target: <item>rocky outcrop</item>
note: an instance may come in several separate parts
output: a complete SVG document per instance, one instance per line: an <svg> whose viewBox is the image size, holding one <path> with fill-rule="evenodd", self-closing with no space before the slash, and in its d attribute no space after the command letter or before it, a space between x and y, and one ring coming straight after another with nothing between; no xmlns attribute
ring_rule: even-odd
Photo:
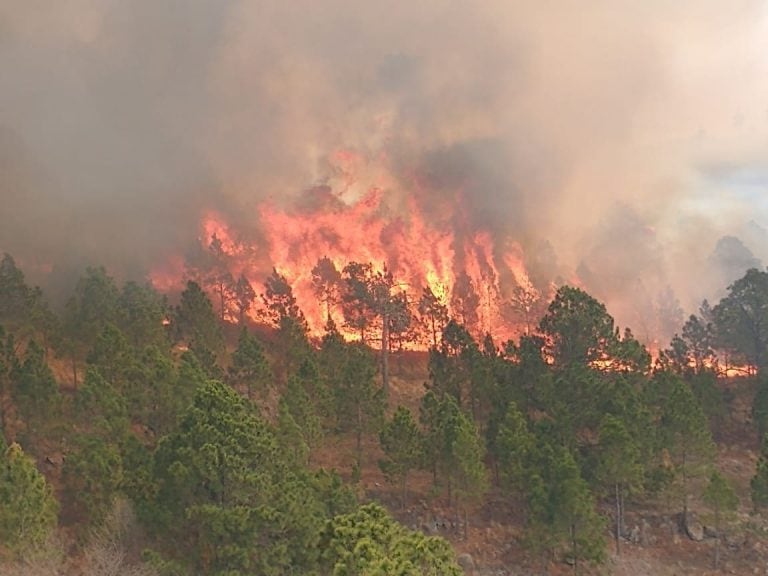
<svg viewBox="0 0 768 576"><path fill-rule="evenodd" d="M472 576L475 574L475 563L473 557L467 553L462 553L457 558L458 563L467 575Z"/></svg>
<svg viewBox="0 0 768 576"><path fill-rule="evenodd" d="M678 518L678 522L680 529L680 531L693 541L699 542L703 541L705 537L704 526L699 520L696 514L692 512L688 512L687 514L680 514Z"/></svg>

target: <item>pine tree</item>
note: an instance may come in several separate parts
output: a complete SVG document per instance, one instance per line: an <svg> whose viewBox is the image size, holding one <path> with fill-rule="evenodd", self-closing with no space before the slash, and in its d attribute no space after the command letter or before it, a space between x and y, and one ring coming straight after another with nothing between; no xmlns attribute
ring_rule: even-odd
<svg viewBox="0 0 768 576"><path fill-rule="evenodd" d="M0 436L4 437L6 430L9 409L11 389L12 376L17 372L19 365L15 349L15 340L12 334L6 334L4 329L0 324Z"/></svg>
<svg viewBox="0 0 768 576"><path fill-rule="evenodd" d="M26 283L23 272L18 268L15 261L11 255L5 252L0 263L0 322L12 331L18 328L24 321L27 311L27 306L29 298L29 289Z"/></svg>
<svg viewBox="0 0 768 576"><path fill-rule="evenodd" d="M312 268L312 284L313 290L319 302L325 305L326 322L333 322L332 312L333 308L339 304L341 298L342 282L341 274L331 259L327 257L323 257L317 261L316 265Z"/></svg>
<svg viewBox="0 0 768 576"><path fill-rule="evenodd" d="M87 351L91 350L96 340L106 325L117 323L119 292L113 278L109 276L103 267L88 267L84 275L79 279L75 289L75 293L68 301L65 308L59 344L60 350L70 357L72 364L73 382L76 389L78 382L78 365Z"/></svg>
<svg viewBox="0 0 768 576"><path fill-rule="evenodd" d="M425 287L417 305L417 310L419 314L419 318L424 330L427 334L427 339L433 349L438 349L440 342L440 336L449 320L448 308L434 292L430 287Z"/></svg>
<svg viewBox="0 0 768 576"><path fill-rule="evenodd" d="M526 527L526 541L533 550L540 553L551 553L564 544L566 556L573 561L574 572L578 573L580 561L599 563L604 560L604 523L596 511L594 498L581 474L575 459L569 450L552 442L553 438L542 429L536 433L537 441L530 454L530 467L526 484L526 494L528 510L528 519Z"/></svg>
<svg viewBox="0 0 768 576"><path fill-rule="evenodd" d="M215 353L223 349L224 343L220 325L210 300L197 283L192 281L188 281L185 289L181 295L181 300L174 313L174 321L176 333L176 337L189 345L195 343Z"/></svg>
<svg viewBox="0 0 768 576"><path fill-rule="evenodd" d="M422 458L422 437L410 411L400 405L396 410L392 417L384 426L380 432L379 439L386 458L379 462L380 469L390 481L398 483L400 487L402 507L406 507L407 485L408 474L418 467Z"/></svg>
<svg viewBox="0 0 768 576"><path fill-rule="evenodd" d="M24 421L26 431L30 437L35 442L48 433L56 421L55 417L61 405L61 397L53 373L45 360L42 348L33 340L28 344L23 363L17 366L11 375L13 396L19 413Z"/></svg>
<svg viewBox="0 0 768 576"><path fill-rule="evenodd" d="M480 502L488 488L487 474L484 462L485 450L472 419L461 413L459 418L455 422L455 429L450 433L453 437L452 447L450 447L452 464L450 468L457 502L463 510L464 520L464 539L468 538L469 515L468 511L469 507Z"/></svg>
<svg viewBox="0 0 768 576"><path fill-rule="evenodd" d="M265 292L260 296L263 303L261 314L265 321L278 330L274 343L275 361L275 375L279 383L285 383L289 375L298 368L306 356L311 355L312 351L308 336L308 325L303 312L299 307L291 285L285 277L273 269L272 273L265 282Z"/></svg>
<svg viewBox="0 0 768 576"><path fill-rule="evenodd" d="M324 508L309 477L286 458L269 424L258 415L254 406L228 387L216 381L208 381L198 388L192 403L184 413L176 429L161 440L154 455L155 480L157 487L153 506L148 508L154 528L176 540L180 555L192 561L194 573L232 574L238 573L267 575L289 573L292 567L311 573L318 552L317 540L324 521Z"/></svg>
<svg viewBox="0 0 768 576"><path fill-rule="evenodd" d="M279 401L276 431L277 440L282 450L292 464L297 467L301 467L307 463L310 453L310 448L304 437L301 427L291 412L285 397Z"/></svg>
<svg viewBox="0 0 768 576"><path fill-rule="evenodd" d="M351 513L334 517L327 525L321 537L320 546L323 551L320 566L322 574L373 576L396 575L407 576L460 576L464 572L456 563L451 545L441 538L427 537L420 533L407 530L391 518L383 508L375 504L368 504Z"/></svg>
<svg viewBox="0 0 768 576"><path fill-rule="evenodd" d="M158 437L167 433L175 426L178 415L190 404L195 385L190 385L180 375L176 367L169 357L155 346L147 346L138 358L137 372L132 379L128 393L129 416L134 420L140 421ZM182 366L187 366L186 362L182 359Z"/></svg>
<svg viewBox="0 0 768 576"><path fill-rule="evenodd" d="M423 450L426 466L433 472L433 482L436 487L444 481L447 486L449 499L452 503L453 478L451 469L454 463L452 459L453 455L452 451L457 429L462 416L461 411L454 397L447 394L441 397L429 389L422 398L420 408L420 419L424 432L424 446Z"/></svg>
<svg viewBox="0 0 768 576"><path fill-rule="evenodd" d="M306 448L306 456L304 464L308 464L313 452L321 441L323 433L321 420L316 408L312 402L305 381L301 378L303 370L299 370L299 374L290 376L285 390L281 398L281 402L294 422L297 424L301 438ZM306 374L302 375L314 379Z"/></svg>
<svg viewBox="0 0 768 576"><path fill-rule="evenodd" d="M574 573L579 574L579 560L596 563L602 562L604 555L603 519L596 512L594 498L582 477L575 461L568 451L562 450L555 461L553 477L556 483L552 497L552 502L556 515L555 526L568 535L569 548L568 554L574 561Z"/></svg>
<svg viewBox="0 0 768 576"><path fill-rule="evenodd" d="M719 345L742 357L747 363L757 368L758 374L768 363L768 272L752 268L742 277L729 286L728 293L712 310L717 338Z"/></svg>
<svg viewBox="0 0 768 576"><path fill-rule="evenodd" d="M134 374L136 370L134 352L124 334L113 324L108 324L103 327L86 359L88 365L96 368L101 375L117 390L123 391L129 380Z"/></svg>
<svg viewBox="0 0 768 576"><path fill-rule="evenodd" d="M117 494L123 478L123 463L119 448L99 434L79 434L72 441L73 448L67 453L62 471L62 477L67 497L66 502L78 517L84 518L86 526L98 524L110 510Z"/></svg>
<svg viewBox="0 0 768 576"><path fill-rule="evenodd" d="M375 371L375 362L369 349L361 343L345 344L337 379L331 383L336 403L336 414L338 427L343 430L353 429L356 440L356 463L360 466L362 458L362 440L364 433L377 429L384 410L385 403L381 388L377 387L374 381Z"/></svg>
<svg viewBox="0 0 768 576"><path fill-rule="evenodd" d="M119 295L117 307L117 325L126 337L133 347L140 349L149 345L155 345L161 350L166 351L170 344L165 324L167 320L169 312L166 300L157 293L152 286L147 284L143 285L130 281L125 283Z"/></svg>
<svg viewBox="0 0 768 576"><path fill-rule="evenodd" d="M540 322L540 332L547 338L547 351L557 367L567 367L576 364L584 365L603 358L611 347L615 339L613 318L608 314L605 306L581 289L568 286L562 286L549 306L546 314Z"/></svg>
<svg viewBox="0 0 768 576"><path fill-rule="evenodd" d="M238 278L234 286L234 299L238 314L238 322L241 326L245 326L246 320L246 316L252 308L257 296L255 291L251 283L243 273Z"/></svg>
<svg viewBox="0 0 768 576"><path fill-rule="evenodd" d="M768 508L768 433L763 438L760 455L757 461L755 474L751 480L751 495L753 507L758 511Z"/></svg>
<svg viewBox="0 0 768 576"><path fill-rule="evenodd" d="M0 435L0 542L16 555L23 556L42 545L56 525L58 506L49 484L36 468L32 459L28 458L18 444L5 445L5 440Z"/></svg>
<svg viewBox="0 0 768 576"><path fill-rule="evenodd" d="M718 570L720 559L721 523L723 515L734 511L737 509L739 501L729 481L722 476L716 469L712 474L709 482L703 494L703 500L714 512L715 520L716 540L714 560L714 568Z"/></svg>
<svg viewBox="0 0 768 576"><path fill-rule="evenodd" d="M690 479L702 473L710 462L714 448L707 420L700 404L691 390L679 376L668 372L655 374L654 378L658 379L668 388L666 402L663 409L659 430L664 447L668 449L680 478L680 490L684 519L688 512L688 502L690 490Z"/></svg>
<svg viewBox="0 0 768 576"><path fill-rule="evenodd" d="M120 442L129 432L130 422L128 418L128 409L125 399L108 381L103 378L96 368L88 368L84 382L75 398L76 413L81 426L95 435L114 443Z"/></svg>
<svg viewBox="0 0 768 576"><path fill-rule="evenodd" d="M524 493L528 469L529 454L535 443L535 438L528 428L528 424L524 416L519 410L514 402L510 402L506 412L498 427L498 433L495 441L498 462L504 486L519 495Z"/></svg>
<svg viewBox="0 0 768 576"><path fill-rule="evenodd" d="M258 339L248 332L247 328L243 326L238 341L238 345L232 356L232 362L228 371L229 380L234 386L239 387L245 386L249 400L253 400L253 393L255 389L263 398L268 391L272 381L272 372L262 346Z"/></svg>
<svg viewBox="0 0 768 576"><path fill-rule="evenodd" d="M620 541L623 524L624 500L627 491L638 485L642 480L643 472L640 449L627 430L623 421L609 414L604 419L599 432L599 438L597 476L602 484L613 494L615 509L615 516L614 537L617 555L621 553Z"/></svg>

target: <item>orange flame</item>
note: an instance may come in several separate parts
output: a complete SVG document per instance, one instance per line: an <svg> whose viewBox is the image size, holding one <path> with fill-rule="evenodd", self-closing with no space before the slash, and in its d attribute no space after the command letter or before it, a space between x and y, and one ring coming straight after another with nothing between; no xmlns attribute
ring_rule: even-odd
<svg viewBox="0 0 768 576"><path fill-rule="evenodd" d="M393 187L379 171L367 190L359 190L361 183L371 183L370 168L361 156L353 152L340 151L331 158L336 177L334 188L326 186L310 190L304 197L305 207L297 209L286 209L271 203L262 204L257 215L267 246L249 244L215 211L202 214L200 241L206 249L216 237L232 274L245 273L252 282L262 282L272 269L264 266L264 251L268 252L268 260L289 282L313 334L320 335L325 324L325 307L318 299L312 286L312 269L322 257L328 257L340 271L350 262L371 263L377 272L385 268L392 273L396 285L414 305L426 286L451 311L456 279L465 274L474 288L478 302L477 325L467 327L478 337L490 332L498 342L522 333L521 326L505 316L505 302L515 285L538 295L526 269L524 252L519 244L507 241L504 247L498 245L488 230L471 230L461 212L461 198L454 206L442 207L439 221L426 217L413 194L403 199L392 193ZM162 270L153 273L151 279L160 290L174 287L171 278L179 277L180 264L175 260ZM340 325L341 313L336 309L335 318ZM456 221L462 230L453 230ZM258 263L253 257L260 254Z"/></svg>

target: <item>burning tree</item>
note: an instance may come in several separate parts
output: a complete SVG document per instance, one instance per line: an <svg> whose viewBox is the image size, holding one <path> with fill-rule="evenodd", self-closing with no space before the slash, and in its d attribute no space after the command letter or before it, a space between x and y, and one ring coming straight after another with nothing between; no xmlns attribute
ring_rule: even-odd
<svg viewBox="0 0 768 576"><path fill-rule="evenodd" d="M462 272L458 276L454 285L451 302L451 306L454 318L462 325L471 331L477 332L480 326L479 308L480 306L480 297L476 289L475 284L472 279L466 272Z"/></svg>
<svg viewBox="0 0 768 576"><path fill-rule="evenodd" d="M509 306L516 317L522 321L526 335L530 334L532 329L543 314L544 308L543 300L539 292L534 289L532 285L524 286L518 285L513 288L512 294L508 301Z"/></svg>
<svg viewBox="0 0 768 576"><path fill-rule="evenodd" d="M325 305L326 311L326 322L332 322L332 309L340 303L341 299L341 293L343 289L342 276L331 259L326 256L317 261L317 263L312 270L312 285L314 293L318 300Z"/></svg>
<svg viewBox="0 0 768 576"><path fill-rule="evenodd" d="M264 306L262 312L263 317L273 327L277 329L279 353L284 360L285 377L291 370L299 365L303 357L307 356L310 346L307 338L308 328L305 316L299 307L291 286L283 275L274 268L272 273L265 283L265 291L261 298Z"/></svg>
<svg viewBox="0 0 768 576"><path fill-rule="evenodd" d="M208 247L208 256L207 260L209 265L204 277L204 282L211 287L216 295L219 302L219 308L220 318L223 323L231 305L235 301L236 287L236 282L233 278L227 256L222 243L215 232Z"/></svg>
<svg viewBox="0 0 768 576"><path fill-rule="evenodd" d="M256 299L256 293L247 277L241 273L234 287L234 300L238 313L238 320L239 324L244 325L246 316L252 308Z"/></svg>
<svg viewBox="0 0 768 576"><path fill-rule="evenodd" d="M374 271L373 264L352 262L343 268L343 277L345 284L345 292L342 299L342 306L347 326L359 330L361 341L366 342L366 332L376 327L380 330L382 377L384 393L388 394L389 378L389 356L393 327L400 333L405 333L410 323L410 313L407 299L403 293L392 293L396 285L392 274L385 268L380 272Z"/></svg>
<svg viewBox="0 0 768 576"><path fill-rule="evenodd" d="M434 292L431 287L428 286L423 288L422 295L418 303L417 309L420 317L421 324L428 333L428 337L431 337L431 344L432 348L437 349L439 344L439 338L448 322L449 318L448 308Z"/></svg>

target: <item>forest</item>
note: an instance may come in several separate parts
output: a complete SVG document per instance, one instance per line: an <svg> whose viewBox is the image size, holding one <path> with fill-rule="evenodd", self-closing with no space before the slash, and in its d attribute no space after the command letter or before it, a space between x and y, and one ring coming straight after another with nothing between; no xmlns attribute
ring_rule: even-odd
<svg viewBox="0 0 768 576"><path fill-rule="evenodd" d="M683 320L671 342L652 354L627 328L619 329L603 304L580 288L562 284L539 309L518 298L525 325L518 340L499 342L477 330L471 301L456 315L428 288L412 302L386 272L368 263L349 262L341 271L325 258L312 270L317 300L327 308L324 334L311 334L288 281L275 269L259 292L248 280L190 279L181 293L170 297L139 281L119 283L102 267L86 268L63 306L52 306L43 291L31 285L8 253L0 264L0 571L4 574L287 576L459 575L471 570L456 552L489 507L515 530L515 556L536 572L592 573L629 546L626 511L651 500L690 534L695 511L710 518L711 562L716 569L727 552L724 535L738 506L748 506L757 518L768 505L768 440L755 461L749 502L739 501L732 477L718 466L717 452L730 418L734 382L748 387L755 440L768 431L768 272L752 268L729 286L718 303L703 302L698 313ZM403 514L416 506L442 510L456 528L450 535L432 534ZM399 402L393 385L404 362L423 363L427 381L409 381L414 403ZM373 467L386 481L373 492L362 480Z"/></svg>

